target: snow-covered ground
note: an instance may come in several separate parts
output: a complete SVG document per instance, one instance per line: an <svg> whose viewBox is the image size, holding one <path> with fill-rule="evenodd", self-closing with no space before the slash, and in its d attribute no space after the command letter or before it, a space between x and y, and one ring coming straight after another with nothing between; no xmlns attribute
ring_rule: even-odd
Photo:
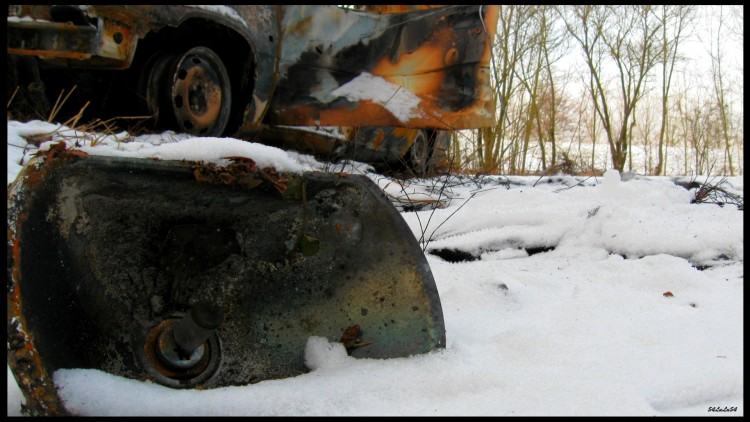
<svg viewBox="0 0 750 422"><path fill-rule="evenodd" d="M424 248L441 297L446 326L447 348L418 356L385 360L353 359L335 339L309 338L305 358L311 372L292 378L210 390L175 390L155 384L117 377L100 371L71 368L57 371L53 377L68 410L79 415L649 415L744 416L743 301L744 256L743 213L737 206L690 203L696 193L674 183L719 181L710 177L646 177L609 171L602 177L447 177L403 183L371 172L369 166L357 164L344 168L316 161L311 157L233 139L195 138L171 133L139 137L73 133L43 122L8 122L8 184L34 152L60 140L91 154L200 160L222 163L221 157L243 155L253 159L260 165L290 171L332 169L368 174L400 208L409 200L425 208L401 213ZM8 368L8 415L19 415L23 397ZM720 187L742 196L743 177L731 177ZM27 139L48 140L36 148Z"/></svg>

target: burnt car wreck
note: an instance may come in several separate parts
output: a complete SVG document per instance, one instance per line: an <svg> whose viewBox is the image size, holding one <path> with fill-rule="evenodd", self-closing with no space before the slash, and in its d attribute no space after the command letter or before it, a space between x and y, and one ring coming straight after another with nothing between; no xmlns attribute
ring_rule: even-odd
<svg viewBox="0 0 750 422"><path fill-rule="evenodd" d="M95 369L126 378L155 382L168 387L200 389L249 384L307 373L305 346L311 336L342 344L351 357L381 359L419 354L446 347L446 331L439 295L427 260L406 222L369 176L327 172L284 172L260 167L252 157L223 157L229 164L89 155L60 141L28 161L8 189L7 248L7 298L8 364L26 399L25 412L34 415L69 415L52 376L61 368ZM75 116L81 109L100 117L149 115L152 126L207 137L231 136L327 157L338 156L374 163L408 162L415 173L428 174L449 146L451 130L491 125L494 112L488 77L490 46L498 13L495 7L451 6L412 11L383 7L380 12L348 10L332 6L10 6L8 18L9 88L32 109L43 110L59 92L77 87L65 110Z"/></svg>
<svg viewBox="0 0 750 422"><path fill-rule="evenodd" d="M394 12L397 8L371 5L367 11L328 6L103 6L8 6L9 91L18 86L39 112L62 92L77 88L63 111L74 116L89 101L87 109L101 116L150 116L153 127L206 136L231 136L316 154L326 159L346 157L373 163L406 160L415 168L435 165L451 136L439 132L488 126L494 119L494 102L489 83L490 48L497 20L497 8L492 6L450 6ZM348 138L332 137L316 129L322 127L346 127ZM382 131L375 127L411 129Z"/></svg>

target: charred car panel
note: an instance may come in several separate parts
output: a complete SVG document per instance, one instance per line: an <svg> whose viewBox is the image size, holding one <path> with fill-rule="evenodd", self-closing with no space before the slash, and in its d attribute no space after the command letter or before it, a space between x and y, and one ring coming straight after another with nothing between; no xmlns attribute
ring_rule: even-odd
<svg viewBox="0 0 750 422"><path fill-rule="evenodd" d="M482 85L490 80L483 74L489 67L489 38L484 25L496 25L496 17L476 6L454 6L438 9L389 14L378 14L320 6L304 6L286 9L280 26L283 40L279 68L280 81L269 111L268 122L272 124L333 126L340 125L370 126L374 124L399 127L456 129L489 126L494 118L494 106L489 86ZM358 84L374 85L382 91L376 99L360 97ZM331 28L330 22L336 22L337 26Z"/></svg>

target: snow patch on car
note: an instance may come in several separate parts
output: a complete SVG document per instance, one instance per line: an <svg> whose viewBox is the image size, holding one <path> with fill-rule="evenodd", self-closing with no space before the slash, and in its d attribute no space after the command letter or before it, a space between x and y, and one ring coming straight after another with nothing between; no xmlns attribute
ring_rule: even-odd
<svg viewBox="0 0 750 422"><path fill-rule="evenodd" d="M335 97L344 97L353 102L368 100L381 105L389 111L397 118L401 121L405 122L413 118L424 117L418 108L420 101L419 97L407 90L380 77L365 72L332 92Z"/></svg>

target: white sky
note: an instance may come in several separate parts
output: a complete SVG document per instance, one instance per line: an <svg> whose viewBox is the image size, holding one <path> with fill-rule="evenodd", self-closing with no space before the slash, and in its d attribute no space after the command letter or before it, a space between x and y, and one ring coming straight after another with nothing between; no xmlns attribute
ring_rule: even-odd
<svg viewBox="0 0 750 422"><path fill-rule="evenodd" d="M347 171L364 172L391 197L432 197L445 203L445 208L401 213L417 238L428 237L427 256L441 299L446 324L447 348L423 355L385 360L353 359L332 339L310 338L305 357L312 372L292 378L202 391L173 389L91 370L71 369L57 371L53 377L67 408L77 415L110 415L568 415L744 415L743 265L744 261L743 212L733 205L691 204L694 193L674 184L672 177L635 177L625 181L613 170L600 179L565 176L547 177L469 177L413 181L402 188L392 179L368 171L368 166L356 164ZM310 157L229 138L192 138L172 133L131 139L126 133L116 137L57 132L52 139L87 145L98 138L98 146L81 148L91 154L215 161L226 155L247 155L262 166L271 164L292 170L323 169L326 165ZM8 122L8 183L37 148L26 145L23 135L47 133L54 128L44 122ZM429 252L443 248L462 250L481 259L451 264ZM22 396L8 371L8 415L19 415ZM742 195L743 178L729 178L723 188ZM548 252L528 255L528 248L551 247ZM712 407L737 409L729 412L711 412ZM446 195L438 197L434 188L442 187Z"/></svg>

